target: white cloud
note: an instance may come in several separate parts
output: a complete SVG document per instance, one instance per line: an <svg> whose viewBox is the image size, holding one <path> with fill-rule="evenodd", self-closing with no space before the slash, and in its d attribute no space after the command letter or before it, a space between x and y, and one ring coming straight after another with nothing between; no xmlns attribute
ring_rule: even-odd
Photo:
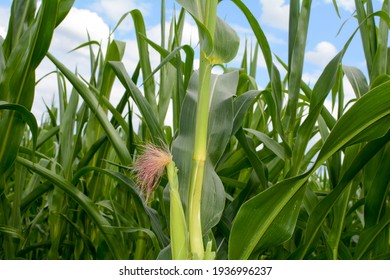
<svg viewBox="0 0 390 280"><path fill-rule="evenodd" d="M108 26L99 15L89 10L84 9L72 8L69 14L55 31L51 45L51 50L63 52L67 52L81 44L88 41L87 33L91 38L91 40L95 40L99 42L103 42L107 40L109 35L109 30ZM83 54L88 54L88 50L86 49Z"/></svg>
<svg viewBox="0 0 390 280"><path fill-rule="evenodd" d="M352 99L355 99L356 97L356 95L351 84L346 76L344 76L343 80L344 98L345 103Z"/></svg>
<svg viewBox="0 0 390 280"><path fill-rule="evenodd" d="M326 66L331 59L337 54L337 49L332 43L324 41L319 43L318 43L313 51L307 51L305 55L305 59L309 62L318 66L322 67Z"/></svg>
<svg viewBox="0 0 390 280"><path fill-rule="evenodd" d="M353 0L336 0L337 3L339 8L341 8L349 12L354 12L355 8L355 1ZM332 0L325 0L326 3L332 3Z"/></svg>
<svg viewBox="0 0 390 280"><path fill-rule="evenodd" d="M4 38L5 38L6 32L5 27L1 26L0 27L0 36Z"/></svg>
<svg viewBox="0 0 390 280"><path fill-rule="evenodd" d="M198 30L195 23L188 17L187 17L184 22L181 45L187 44L193 47L197 47L196 46L199 42ZM149 39L156 43L160 44L161 40L161 29L160 24L156 25L151 27L152 28L147 28L147 35ZM170 29L169 31L170 22L167 21L165 31L165 35L166 41L169 37Z"/></svg>
<svg viewBox="0 0 390 280"><path fill-rule="evenodd" d="M91 6L91 10L92 9L101 14L107 17L110 21L117 22L123 15L125 13L135 9L139 9L144 16L148 15L151 7L152 6L144 1L134 0L99 0Z"/></svg>
<svg viewBox="0 0 390 280"><path fill-rule="evenodd" d="M289 20L289 4L286 4L284 0L276 0L272 1L266 0L259 0L262 8L262 14L260 20L266 24L275 28L283 30L288 30Z"/></svg>
<svg viewBox="0 0 390 280"><path fill-rule="evenodd" d="M199 42L199 39L197 26L193 23L189 22L186 20L184 24L183 30L182 41L183 44L187 44L193 46L191 47L195 47Z"/></svg>
<svg viewBox="0 0 390 280"><path fill-rule="evenodd" d="M82 44L88 41L87 32L90 34L91 39L102 43L103 49L106 46L109 33L108 25L95 13L85 9L80 9L73 7L65 19L55 31L49 51L63 64L72 71L77 70L78 73L88 79L90 72L90 68L89 51L87 47L69 53L69 51ZM45 103L49 106L53 103L57 104L58 95L57 92L57 80L55 75L50 75L41 81L37 86L32 111L36 116L39 121L44 112L46 112ZM45 58L36 70L37 79L56 69L52 62ZM68 93L70 93L71 86L68 83Z"/></svg>
<svg viewBox="0 0 390 280"><path fill-rule="evenodd" d="M312 88L317 81L320 75L321 74L317 71L315 72L306 72L302 74L302 80Z"/></svg>
<svg viewBox="0 0 390 280"><path fill-rule="evenodd" d="M6 7L0 6L0 36L5 37L7 30L8 23L10 11L9 12L9 7Z"/></svg>

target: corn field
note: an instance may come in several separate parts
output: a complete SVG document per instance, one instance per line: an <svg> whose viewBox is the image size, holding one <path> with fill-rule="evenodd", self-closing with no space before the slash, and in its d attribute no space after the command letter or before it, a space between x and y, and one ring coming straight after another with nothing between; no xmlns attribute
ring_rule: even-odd
<svg viewBox="0 0 390 280"><path fill-rule="evenodd" d="M239 36L229 22L217 16L219 0L176 0L178 9L167 27L169 35L157 43L148 38L144 18L138 9L125 14L118 24L127 17L133 21L139 56L138 64L133 70L122 61L126 45L123 41L111 39L106 49L88 38L79 48L89 49L91 75L87 78L66 67L63 62L48 52L54 32L73 6L74 0L43 0L40 5L34 0L13 0L7 33L0 43L0 259L63 259L67 260L132 259L220 259L330 259L390 259L390 210L389 206L390 152L390 50L388 46L390 1L384 0L379 10L374 10L372 0L355 0L354 20L359 25L341 50L325 67L314 85L305 84L302 77L312 0L290 0L287 62L283 61L272 51L261 22L242 0L231 0L237 11L245 17L257 41L253 50L248 44L239 67L230 67L229 62L238 57ZM37 83L36 70L46 56L56 68L58 104L47 106L47 116L40 123L31 111ZM360 35L367 69L361 69L343 64L343 58L353 38ZM182 43L184 19L191 17L198 28L199 44L196 48ZM259 55L264 58L268 75L266 88L257 83L256 65ZM120 81L123 90L121 100L115 106L110 100L114 81ZM345 76L355 92L355 99L346 102L343 87ZM327 98L338 104L336 114L329 111L323 104ZM152 68L150 50L159 53L159 65ZM165 25L165 1L161 0L161 24ZM196 57L200 60L198 69L193 68ZM222 68L222 74L215 74L214 68ZM168 111L173 121L167 119ZM336 14L337 3L333 1Z"/></svg>

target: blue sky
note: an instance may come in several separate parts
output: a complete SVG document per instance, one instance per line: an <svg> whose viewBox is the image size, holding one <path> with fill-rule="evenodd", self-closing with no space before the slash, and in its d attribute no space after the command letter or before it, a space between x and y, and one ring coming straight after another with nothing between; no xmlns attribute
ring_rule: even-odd
<svg viewBox="0 0 390 280"><path fill-rule="evenodd" d="M148 35L154 41L160 41L160 0L76 0L74 7L68 17L59 27L55 33L50 51L71 69L77 69L79 73L88 77L89 71L88 50L80 50L72 53L68 51L86 41L87 29L93 39L104 42L110 30L114 27L121 16L132 9L140 9L144 16ZM303 77L305 81L313 85L328 61L340 51L349 37L357 26L357 21L352 17L354 10L354 0L338 0L341 18L337 16L331 0L314 0L312 6ZM286 61L287 57L288 19L289 1L285 0L243 0L258 20L267 36L273 52ZM231 1L225 0L220 3L218 12L219 16L235 28L242 40L241 44L243 47L245 39L254 40L251 30L244 17ZM113 38L125 41L127 46L124 62L129 72L133 72L138 58L134 30L130 16L122 24ZM43 101L49 104L55 101L56 83L54 77L49 77L38 86L33 111L39 117L45 110ZM365 64L360 39L357 35L352 43L344 59L344 64L355 66L365 71ZM0 35L5 36L9 15L9 11L12 0L0 0ZM183 42L196 46L198 36L194 22L188 16L186 20ZM258 63L258 82L261 87L268 81L261 54ZM169 21L174 11L179 11L180 6L172 0L166 0L166 20ZM37 71L38 78L53 70L53 65L45 59ZM120 85L115 84L117 94L112 96L114 104L123 92ZM242 46L237 57L229 66L237 67L243 52ZM160 57L151 52L153 65L157 65ZM374 0L375 7L379 9L383 0ZM352 97L352 89L346 84L346 93ZM345 20L348 20L339 34L339 30Z"/></svg>

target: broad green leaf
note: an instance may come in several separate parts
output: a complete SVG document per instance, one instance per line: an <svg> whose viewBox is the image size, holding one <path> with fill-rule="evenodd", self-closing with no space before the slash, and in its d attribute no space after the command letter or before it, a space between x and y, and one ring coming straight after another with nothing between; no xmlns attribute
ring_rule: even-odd
<svg viewBox="0 0 390 280"><path fill-rule="evenodd" d="M222 183L214 169L218 161L222 155L229 140L233 126L233 119L234 115L233 104L233 97L234 91L237 85L238 77L236 72L230 73L218 76L212 75L211 80L211 87L212 95L208 128L208 143L207 160L205 166L205 171L202 194L202 228L204 235L219 221L225 204L225 192ZM184 209L187 210L187 206L190 176L192 165L192 157L194 144L195 124L195 119L197 107L198 81L198 73L194 72L189 84L183 104L178 137L174 140L172 148L173 158L179 170L179 189L181 196ZM213 205L212 209L208 205Z"/></svg>
<svg viewBox="0 0 390 280"><path fill-rule="evenodd" d="M387 53L388 43L390 24L388 18L390 11L390 5L389 0L384 0L383 3L382 10L387 16L387 22L385 17L381 17L379 21L379 25L377 29L376 36L376 46L375 53L373 59L372 71L370 76L371 80L375 80L379 76L385 74L387 69ZM374 22L373 20L372 18L372 22Z"/></svg>
<svg viewBox="0 0 390 280"><path fill-rule="evenodd" d="M77 110L78 102L79 97L77 92L73 91L70 97L69 103L65 111L63 116L61 116L61 122L59 128L60 160L60 162L63 168L63 175L68 181L71 177L74 157L74 147L73 138L74 124L75 115Z"/></svg>
<svg viewBox="0 0 390 280"><path fill-rule="evenodd" d="M49 47L54 30L58 5L58 1L44 1L41 6L37 14L35 16L35 2L30 0L27 4L22 1L14 1L11 11L11 20L9 26L9 31L3 44L4 56L6 62L0 83L0 100L21 105L30 110L34 99L35 81L35 70L44 57ZM3 112L0 122L0 139L2 139L0 146L0 174L6 171L12 164L15 158L24 133L25 124L23 119L19 118L14 111Z"/></svg>
<svg viewBox="0 0 390 280"><path fill-rule="evenodd" d="M277 142L264 133L251 129L246 129L246 130L255 136L261 141L262 141L264 145L268 148L277 156L281 159L284 160L285 158L284 150L282 146Z"/></svg>
<svg viewBox="0 0 390 280"><path fill-rule="evenodd" d="M110 99L111 91L116 77L114 72L109 63L113 61L121 61L124 55L126 46L125 42L120 41L116 40L113 40L108 47L106 55L104 59L104 69L102 74L99 80L100 84L98 86L100 95L106 97L104 98Z"/></svg>
<svg viewBox="0 0 390 280"><path fill-rule="evenodd" d="M208 125L208 134L207 151L208 157L213 166L216 166L223 153L225 148L229 142L233 127L234 110L233 107L233 98L238 80L238 72L232 72L221 75L212 75L210 84L211 90L211 96L210 115Z"/></svg>
<svg viewBox="0 0 390 280"><path fill-rule="evenodd" d="M192 16L197 24L200 40L201 48L206 54L211 64L220 64L229 62L236 57L238 50L240 41L236 32L228 24L218 17L216 19L215 28L214 33L212 30L208 30L206 22L212 19L207 17L208 13L208 7L204 7L203 5L199 5L200 2L194 1L177 0L177 2L185 8ZM212 1L208 1L207 4Z"/></svg>
<svg viewBox="0 0 390 280"><path fill-rule="evenodd" d="M390 95L387 94L390 89L390 82L386 82L370 91L356 102L339 120L327 138L322 148L316 161L310 170L303 174L280 182L271 188L259 194L244 204L240 209L234 221L229 241L229 259L247 259L251 254L258 244L266 235L266 233L276 226L273 222L278 219L287 205L293 205L294 197L305 184L310 175L326 161L331 156L345 145L354 137L365 130L368 127L385 116L390 114ZM316 215L312 214L311 217L312 230L306 233L305 247L300 249L295 257L303 258L308 250L311 243L314 239L328 211L324 211L322 206L318 205L315 209L320 209ZM367 161L361 160L352 167L350 173L346 175L343 184L345 184L351 180L351 174L355 174ZM372 157L376 149L380 149L380 145L374 143L368 147L368 151L361 156L364 157ZM322 203L331 203L326 207L329 211L338 195L333 191ZM273 198L272 210L262 204L268 197L269 193L276 194ZM267 217L257 214L267 210ZM378 141L387 142L388 140L382 138ZM286 229L290 228L290 225L285 225ZM340 190L344 188L336 188L336 190ZM298 206L300 202L296 201Z"/></svg>
<svg viewBox="0 0 390 280"><path fill-rule="evenodd" d="M13 1L11 8L11 15L8 26L7 35L5 39L3 49L4 47L4 52L6 59L10 56L11 52L15 47L21 37L26 30L32 23L34 19L34 15L36 11L36 7L37 1L33 0L24 1L20 0L18 1Z"/></svg>
<svg viewBox="0 0 390 280"><path fill-rule="evenodd" d="M376 162L368 163L374 165L373 168L375 168L374 173L372 178L370 178L372 181L370 186L367 186L367 193L365 199L364 213L365 219L365 226L368 227L372 226L378 223L385 210L386 198L386 192L388 192L388 182L390 182L390 176L388 171L390 168L390 149L388 144L376 160Z"/></svg>
<svg viewBox="0 0 390 280"><path fill-rule="evenodd" d="M355 67L343 65L343 70L347 77L350 83L351 84L357 98L358 98L364 95L368 90L368 84L366 79L364 75L361 71L361 70Z"/></svg>
<svg viewBox="0 0 390 280"><path fill-rule="evenodd" d="M390 133L388 132L386 136L368 143L357 156L343 176L338 184L332 192L321 201L310 216L307 227L305 241L301 248L297 252L294 256L294 258L304 258L307 253L310 249L314 240L322 225L327 215L347 185L369 160L372 157L389 141ZM326 141L320 153L320 154L330 146L326 145L328 143L328 139L332 140L333 133L337 133L337 129L335 132L332 132ZM335 130L343 125L338 126L336 125ZM352 131L348 131L350 135ZM321 157L318 158L321 162Z"/></svg>
<svg viewBox="0 0 390 280"><path fill-rule="evenodd" d="M335 152L349 141L362 132L368 127L378 121L390 114L390 106L388 105L390 101L390 95L386 93L390 90L390 81L388 81L370 91L356 102L338 121L325 142L318 157L317 162L323 161L333 153Z"/></svg>
<svg viewBox="0 0 390 280"><path fill-rule="evenodd" d="M59 0L59 4L58 8L56 26L57 26L62 22L70 11L75 1L76 0Z"/></svg>
<svg viewBox="0 0 390 280"><path fill-rule="evenodd" d="M37 145L38 133L38 125L34 115L22 105L7 103L9 102L0 101L0 110L9 110L14 111L18 113L25 123L27 123L30 128L32 134L33 148L34 149L35 149Z"/></svg>
<svg viewBox="0 0 390 280"><path fill-rule="evenodd" d="M348 141L347 145L351 145L360 143L365 142L371 141L384 136L389 128L390 116L390 115L387 115L369 126L363 131L349 141Z"/></svg>
<svg viewBox="0 0 390 280"><path fill-rule="evenodd" d="M233 223L230 235L229 244L229 259L248 259L254 250L259 250L258 244L262 244L268 246L277 245L290 238L294 229L303 197L304 191L302 187L305 183L308 177L304 174L283 181L272 187L267 189L246 202L240 208Z"/></svg>
<svg viewBox="0 0 390 280"><path fill-rule="evenodd" d="M197 25L200 41L201 49L205 52L207 56L211 54L212 53L214 48L213 43L213 39L212 35L205 25L205 18L204 20L205 15L203 13L203 7L199 5L200 1L194 1L176 0L187 12L191 14Z"/></svg>
<svg viewBox="0 0 390 280"><path fill-rule="evenodd" d="M246 136L242 128L240 128L235 135L240 144L243 148L250 162L260 181L263 188L264 189L268 188L268 182L267 169L266 167L257 154L254 146L252 141Z"/></svg>
<svg viewBox="0 0 390 280"><path fill-rule="evenodd" d="M261 94L261 92L256 90L252 90L242 94L236 98L234 100L234 120L232 133L234 136L238 130L242 124L242 123L249 108L254 102L257 97Z"/></svg>
<svg viewBox="0 0 390 280"><path fill-rule="evenodd" d="M236 56L239 48L240 40L237 34L228 24L218 17L217 16L216 27L215 32L213 38L213 51L209 58L210 62L214 64L218 64L227 63L234 59Z"/></svg>
<svg viewBox="0 0 390 280"><path fill-rule="evenodd" d="M293 150L292 161L292 174L297 174L299 171L303 156L310 139L312 136L312 132L322 108L323 103L327 95L330 91L336 81L338 65L341 63L342 58L351 39L350 39L342 51L337 54L329 63L325 68L323 72L314 87L311 100L310 101L310 107L309 114L302 124L298 129L298 130Z"/></svg>

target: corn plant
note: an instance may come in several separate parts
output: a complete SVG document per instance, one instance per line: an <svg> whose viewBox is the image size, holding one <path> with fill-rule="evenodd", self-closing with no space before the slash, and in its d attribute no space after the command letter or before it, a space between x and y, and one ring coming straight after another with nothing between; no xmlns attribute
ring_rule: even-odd
<svg viewBox="0 0 390 280"><path fill-rule="evenodd" d="M69 11L74 1L44 1L36 14L36 1L14 0L7 37L0 40L0 199L0 259L334 259L388 259L390 254L389 237L389 151L390 95L388 32L390 24L388 0L384 0L380 11L374 11L372 1L355 0L357 28L341 50L326 66L314 86L307 85L302 79L312 0L291 0L287 62L273 54L260 22L241 0L231 0L235 8L245 16L257 41L254 45L247 44L239 66L228 65L236 57L240 42L237 32L218 16L218 0L176 1L183 8L173 15L166 38L165 1L161 0L161 43L149 39L142 13L137 10L128 11L118 22L119 26L125 17L131 17L134 23L139 59L135 70L122 63L126 43L110 39L107 48L88 38L85 44L69 47L75 52L82 48L89 48L91 76L84 77L68 69L58 58L47 52L54 29ZM34 97L35 79L34 71L46 55L58 70L48 74L57 76L59 103L47 108L47 113L39 125L30 109ZM367 78L361 69L343 64L343 58L353 38L360 35L367 64ZM191 17L198 29L200 47L194 48L181 42L185 17ZM269 82L263 89L258 85L256 69L258 56L264 56ZM123 85L121 101L115 106L109 101L116 78ZM357 98L346 103L344 99L344 76L351 84ZM338 104L337 114L333 115L323 104L327 98ZM161 56L159 66L151 65L151 48ZM212 73L213 66L222 68L224 73L217 75ZM196 56L200 59L199 69L193 70ZM172 103L172 121L166 119ZM284 68L286 75L282 76L277 64Z"/></svg>

